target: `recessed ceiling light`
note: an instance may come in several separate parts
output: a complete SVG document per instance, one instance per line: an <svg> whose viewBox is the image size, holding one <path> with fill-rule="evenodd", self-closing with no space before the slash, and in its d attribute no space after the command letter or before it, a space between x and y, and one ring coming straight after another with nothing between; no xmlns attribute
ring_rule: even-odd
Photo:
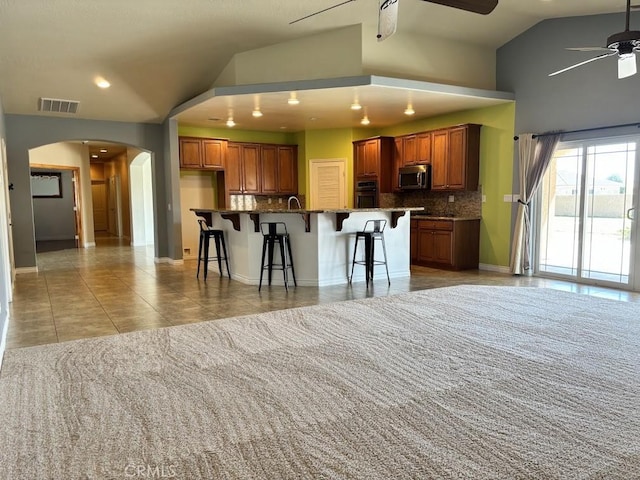
<svg viewBox="0 0 640 480"><path fill-rule="evenodd" d="M100 152L103 153L107 153L107 149L100 149Z"/></svg>
<svg viewBox="0 0 640 480"><path fill-rule="evenodd" d="M98 155L97 154L93 154L92 153L91 158L98 158Z"/></svg>
<svg viewBox="0 0 640 480"><path fill-rule="evenodd" d="M291 92L290 96L287 102L288 102L289 105L298 105L300 102L298 98L297 97L295 92Z"/></svg>
<svg viewBox="0 0 640 480"><path fill-rule="evenodd" d="M263 116L263 114L259 108L253 109L252 116L258 118Z"/></svg>
<svg viewBox="0 0 640 480"><path fill-rule="evenodd" d="M280 126L279 128L284 130L285 129L289 128L286 126Z"/></svg>
<svg viewBox="0 0 640 480"><path fill-rule="evenodd" d="M408 105L404 112L405 115L413 115L415 114L415 110L413 108L411 104L408 104Z"/></svg>
<svg viewBox="0 0 640 480"><path fill-rule="evenodd" d="M370 124L370 120L369 120L367 115L365 115L362 119L360 123L363 125L368 125Z"/></svg>
<svg viewBox="0 0 640 480"><path fill-rule="evenodd" d="M97 77L99 78L96 78L95 82L98 87L104 89L108 88L111 86L110 82L105 79L101 77Z"/></svg>

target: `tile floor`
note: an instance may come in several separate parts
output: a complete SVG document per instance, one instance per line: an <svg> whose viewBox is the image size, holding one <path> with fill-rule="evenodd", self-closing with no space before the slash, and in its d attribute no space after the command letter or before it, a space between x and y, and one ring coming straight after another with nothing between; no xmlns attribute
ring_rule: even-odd
<svg viewBox="0 0 640 480"><path fill-rule="evenodd" d="M210 270L207 282L195 278L196 260L185 261L183 265L155 264L153 257L153 249L124 246L113 240L97 238L97 248L37 253L39 272L17 275L13 301L10 307L10 320L7 343L9 349L190 323L288 308L376 296L383 296L416 290L462 284L482 284L550 287L627 301L640 302L640 294L541 278L521 277L482 271L452 272L420 267L413 268L411 278L393 279L389 288L385 279L378 280L368 290L363 282L329 287L298 287L287 292L283 287L263 287L261 292L255 287L217 276L217 269Z"/></svg>

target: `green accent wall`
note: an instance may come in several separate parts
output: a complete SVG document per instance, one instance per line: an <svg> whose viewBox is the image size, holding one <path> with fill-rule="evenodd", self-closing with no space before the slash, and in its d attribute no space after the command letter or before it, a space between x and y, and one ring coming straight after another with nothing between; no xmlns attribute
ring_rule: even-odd
<svg viewBox="0 0 640 480"><path fill-rule="evenodd" d="M182 125L178 127L178 136L206 137L226 139L232 141L241 142L271 143L276 144L296 144L297 134L293 132L270 132L262 131L240 130L233 128L215 128L188 126Z"/></svg>
<svg viewBox="0 0 640 480"><path fill-rule="evenodd" d="M480 174L480 188L487 201L482 204L482 214L480 248L480 263L491 265L509 266L511 230L511 212L512 204L503 202L503 195L512 193L512 185L514 142L515 102L501 105L449 114L399 125L382 130L381 134L395 136L467 123L483 124L481 131Z"/></svg>

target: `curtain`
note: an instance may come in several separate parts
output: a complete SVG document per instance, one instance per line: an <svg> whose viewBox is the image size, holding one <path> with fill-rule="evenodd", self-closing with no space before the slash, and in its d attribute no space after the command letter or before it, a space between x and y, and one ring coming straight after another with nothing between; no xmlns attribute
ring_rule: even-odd
<svg viewBox="0 0 640 480"><path fill-rule="evenodd" d="M530 202L536 192L547 169L562 133L551 133L534 137L533 133L519 135L519 188L520 196L512 243L510 267L511 273L516 274L528 273L531 268L531 240L530 213Z"/></svg>

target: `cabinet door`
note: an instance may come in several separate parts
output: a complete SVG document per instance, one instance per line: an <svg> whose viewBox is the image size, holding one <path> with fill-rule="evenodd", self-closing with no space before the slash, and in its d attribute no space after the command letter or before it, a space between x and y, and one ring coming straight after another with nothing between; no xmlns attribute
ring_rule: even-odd
<svg viewBox="0 0 640 480"><path fill-rule="evenodd" d="M452 265L452 232L448 231L432 231L433 243L433 257L432 261L448 265Z"/></svg>
<svg viewBox="0 0 640 480"><path fill-rule="evenodd" d="M364 171L365 169L364 175L371 176L377 176L379 172L379 159L380 143L378 139L374 139L366 142L365 145Z"/></svg>
<svg viewBox="0 0 640 480"><path fill-rule="evenodd" d="M366 154L366 142L358 142L354 144L354 174L355 178L366 175L366 166L365 162Z"/></svg>
<svg viewBox="0 0 640 480"><path fill-rule="evenodd" d="M418 259L418 239L419 225L417 220L410 220L410 264L416 263Z"/></svg>
<svg viewBox="0 0 640 480"><path fill-rule="evenodd" d="M274 194L278 193L278 157L277 159L278 151L277 153L278 147L274 145L262 145L261 150L261 192L269 194L270 193Z"/></svg>
<svg viewBox="0 0 640 480"><path fill-rule="evenodd" d="M431 144L432 136L430 132L423 132L416 135L416 145L417 155L416 162L422 164L430 164L431 162L432 148Z"/></svg>
<svg viewBox="0 0 640 480"><path fill-rule="evenodd" d="M242 177L242 146L237 144L229 144L227 148L227 157L225 173L225 185L229 193L234 194L239 194L243 192Z"/></svg>
<svg viewBox="0 0 640 480"><path fill-rule="evenodd" d="M225 140L211 139L202 139L202 167L216 169L224 169L225 165L226 147L227 142Z"/></svg>
<svg viewBox="0 0 640 480"><path fill-rule="evenodd" d="M449 129L448 150L447 180L446 183L448 189L464 189L466 184L467 144L466 146L467 132L465 127Z"/></svg>
<svg viewBox="0 0 640 480"><path fill-rule="evenodd" d="M417 242L418 246L417 257L420 262L433 262L434 256L433 232L434 231L422 228L419 228Z"/></svg>
<svg viewBox="0 0 640 480"><path fill-rule="evenodd" d="M244 193L256 194L260 192L260 145L242 145L242 163L243 175Z"/></svg>
<svg viewBox="0 0 640 480"><path fill-rule="evenodd" d="M202 142L200 138L183 137L179 137L179 148L180 168L192 168L199 169L201 166Z"/></svg>
<svg viewBox="0 0 640 480"><path fill-rule="evenodd" d="M408 135L403 137L403 165L412 165L416 164L418 160L417 143L416 135Z"/></svg>
<svg viewBox="0 0 640 480"><path fill-rule="evenodd" d="M432 184L431 186L432 190L447 190L447 177L448 143L448 131L444 130L442 131L437 131L432 133Z"/></svg>
<svg viewBox="0 0 640 480"><path fill-rule="evenodd" d="M278 192L282 194L296 194L298 190L297 165L297 148L293 146L279 146L277 158L278 166Z"/></svg>

